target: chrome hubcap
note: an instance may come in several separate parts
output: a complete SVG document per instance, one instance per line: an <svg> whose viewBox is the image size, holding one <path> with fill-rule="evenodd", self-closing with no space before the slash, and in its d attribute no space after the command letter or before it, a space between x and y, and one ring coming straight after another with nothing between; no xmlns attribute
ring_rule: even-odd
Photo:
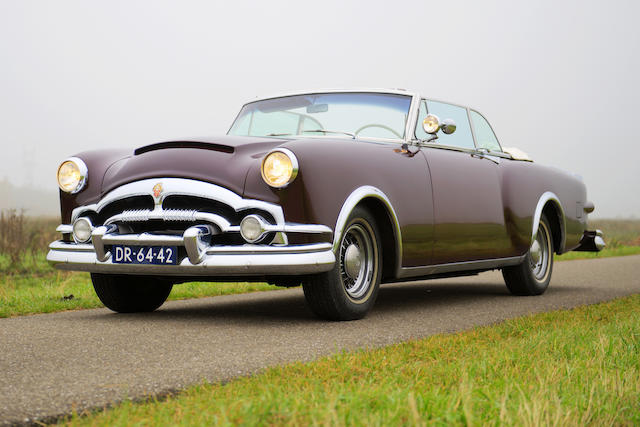
<svg viewBox="0 0 640 427"><path fill-rule="evenodd" d="M359 275L362 262L361 253L360 249L354 244L350 244L347 248L345 252L345 260L344 262L345 270L349 278L353 279L357 279L358 275Z"/></svg>
<svg viewBox="0 0 640 427"><path fill-rule="evenodd" d="M532 244L529 251L530 257L530 268L535 278L540 281L544 281L546 277L549 267L550 257L552 256L550 248L550 241L547 228L541 222L536 239Z"/></svg>
<svg viewBox="0 0 640 427"><path fill-rule="evenodd" d="M542 251L539 243L537 239L533 242L533 243L530 249L531 256L533 263L537 265L539 262L542 256Z"/></svg>
<svg viewBox="0 0 640 427"><path fill-rule="evenodd" d="M362 224L356 223L351 225L345 233L341 244L339 257L340 263L340 272L343 285L348 295L354 299L361 299L367 294L370 288L375 267L374 260L375 255L373 243L368 231Z"/></svg>

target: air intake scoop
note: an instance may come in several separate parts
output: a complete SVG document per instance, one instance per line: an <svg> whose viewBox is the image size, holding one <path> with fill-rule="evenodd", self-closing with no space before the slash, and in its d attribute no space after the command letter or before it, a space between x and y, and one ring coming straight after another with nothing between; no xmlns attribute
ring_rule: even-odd
<svg viewBox="0 0 640 427"><path fill-rule="evenodd" d="M134 155L138 155L153 151L166 149L185 148L201 149L222 152L232 154L235 150L233 146L226 145L208 142L194 141L170 141L164 142L156 143L138 148L134 151Z"/></svg>

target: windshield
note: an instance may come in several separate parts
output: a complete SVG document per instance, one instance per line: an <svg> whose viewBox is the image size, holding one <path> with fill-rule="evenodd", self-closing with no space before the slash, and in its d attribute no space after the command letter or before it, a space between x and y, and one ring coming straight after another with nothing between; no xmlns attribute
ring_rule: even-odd
<svg viewBox="0 0 640 427"><path fill-rule="evenodd" d="M403 95L368 93L324 93L292 96L259 101L245 105L229 131L229 135L249 136L326 136L350 138L361 137L392 139L403 139L411 100L410 96Z"/></svg>

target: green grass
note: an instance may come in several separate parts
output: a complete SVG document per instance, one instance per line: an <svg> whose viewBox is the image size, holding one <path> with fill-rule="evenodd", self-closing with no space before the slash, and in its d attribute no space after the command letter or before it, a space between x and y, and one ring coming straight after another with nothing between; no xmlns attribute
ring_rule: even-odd
<svg viewBox="0 0 640 427"><path fill-rule="evenodd" d="M95 293L88 273L72 272L67 272L56 270L49 266L42 255L34 259L28 258L19 266L10 266L6 257L0 256L0 318L29 314L54 312L77 309L103 307ZM265 283L216 283L193 282L175 285L168 300L174 300L278 289L282 289Z"/></svg>
<svg viewBox="0 0 640 427"><path fill-rule="evenodd" d="M440 335L374 350L345 352L310 363L298 363L272 368L254 376L239 378L226 384L200 384L161 401L153 399L142 403L126 401L110 409L87 414L75 414L65 421L68 425L321 425L499 425L639 425L640 418L640 294L606 303L512 319L500 324L451 335Z"/></svg>

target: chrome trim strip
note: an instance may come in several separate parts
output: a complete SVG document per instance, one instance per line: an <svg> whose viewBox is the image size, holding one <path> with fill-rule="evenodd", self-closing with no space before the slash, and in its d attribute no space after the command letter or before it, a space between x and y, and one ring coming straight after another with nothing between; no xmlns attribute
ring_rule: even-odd
<svg viewBox="0 0 640 427"><path fill-rule="evenodd" d="M207 255L222 254L252 254L256 255L278 253L308 253L332 250L332 245L329 243L316 243L314 244L297 245L287 246L272 246L254 245L248 244L240 246L217 246L209 247L206 251Z"/></svg>
<svg viewBox="0 0 640 427"><path fill-rule="evenodd" d="M137 196L153 196L153 186L161 181L163 188L163 198L173 195L183 195L197 197L202 197L222 202L230 206L237 212L242 210L255 208L264 210L270 213L279 225L284 225L284 215L281 207L272 203L251 199L244 199L237 194L225 188L212 184L196 180L180 178L153 178L138 181L123 185L114 189L105 195L98 203L79 207L73 210L72 221L85 211L92 211L99 212L108 204L121 199Z"/></svg>
<svg viewBox="0 0 640 427"><path fill-rule="evenodd" d="M114 215L105 221L105 225L108 225L119 222L143 222L152 219L159 219L167 221L204 221L215 224L219 227L222 232L240 232L240 226L233 226L223 217L216 214L191 210L164 210L158 207L152 211L150 210L137 210L125 211L120 214ZM323 225L311 224L286 223L282 225L274 225L264 222L263 227L266 232L276 232L309 233L317 234L324 233L332 233L331 228Z"/></svg>
<svg viewBox="0 0 640 427"><path fill-rule="evenodd" d="M408 115L405 126L404 142L408 144L412 142L415 138L415 127L417 126L417 122L419 113L419 107L421 98L418 94L414 94L411 103Z"/></svg>
<svg viewBox="0 0 640 427"><path fill-rule="evenodd" d="M559 198L552 192L548 191L542 194L536 206L533 217L533 225L532 229L531 244L536 239L542 212L546 203L550 201L554 203L560 212L561 242L561 247L555 250L559 253L563 253L565 245L565 236L566 224L565 213Z"/></svg>
<svg viewBox="0 0 640 427"><path fill-rule="evenodd" d="M58 232L65 234L72 233L73 231L73 226L68 224L59 224L55 231Z"/></svg>
<svg viewBox="0 0 640 427"><path fill-rule="evenodd" d="M50 250L59 250L61 251L68 250L69 247L73 247L74 252L94 252L94 247L91 243L85 244L73 244L62 241L58 240L60 241L55 241L50 244L49 247Z"/></svg>
<svg viewBox="0 0 640 427"><path fill-rule="evenodd" d="M144 222L150 220L179 221L204 221L215 224L224 232L236 231L240 230L238 226L231 226L228 220L221 216L216 214L204 212L199 212L195 210L177 210L173 209L163 210L159 205L153 210L128 210L113 216L105 221L105 226L117 222Z"/></svg>
<svg viewBox="0 0 640 427"><path fill-rule="evenodd" d="M391 218L396 248L397 257L396 262L399 269L402 264L402 258L403 252L401 231L396 213L388 197L380 190L372 186L362 186L353 191L347 198L343 204L337 219L334 233L333 246L334 252L337 252L340 243L340 239L348 218L354 208L363 200L370 197L375 198L383 202L387 208L387 212Z"/></svg>
<svg viewBox="0 0 640 427"><path fill-rule="evenodd" d="M184 246L184 240L183 236L158 235L147 233L142 233L140 234L105 234L102 238L102 243L105 245L112 245L116 244L137 246L152 245L161 245L170 246L168 245Z"/></svg>
<svg viewBox="0 0 640 427"><path fill-rule="evenodd" d="M518 265L524 261L526 254L521 256L496 259L471 261L460 262L416 267L403 267L396 277L403 278L419 277L460 271L479 270L485 270L500 268L505 266Z"/></svg>
<svg viewBox="0 0 640 427"><path fill-rule="evenodd" d="M103 261L99 260L91 245L68 244L60 241L51 244L47 260L58 269L102 273L125 274L153 274L165 276L224 276L297 275L321 273L332 269L335 262L335 256L329 243L283 247L249 245L228 248L235 250L244 247L244 251L223 253L224 247L215 249L221 252L205 253L201 261L195 266L187 256L177 265L114 264L110 259Z"/></svg>

